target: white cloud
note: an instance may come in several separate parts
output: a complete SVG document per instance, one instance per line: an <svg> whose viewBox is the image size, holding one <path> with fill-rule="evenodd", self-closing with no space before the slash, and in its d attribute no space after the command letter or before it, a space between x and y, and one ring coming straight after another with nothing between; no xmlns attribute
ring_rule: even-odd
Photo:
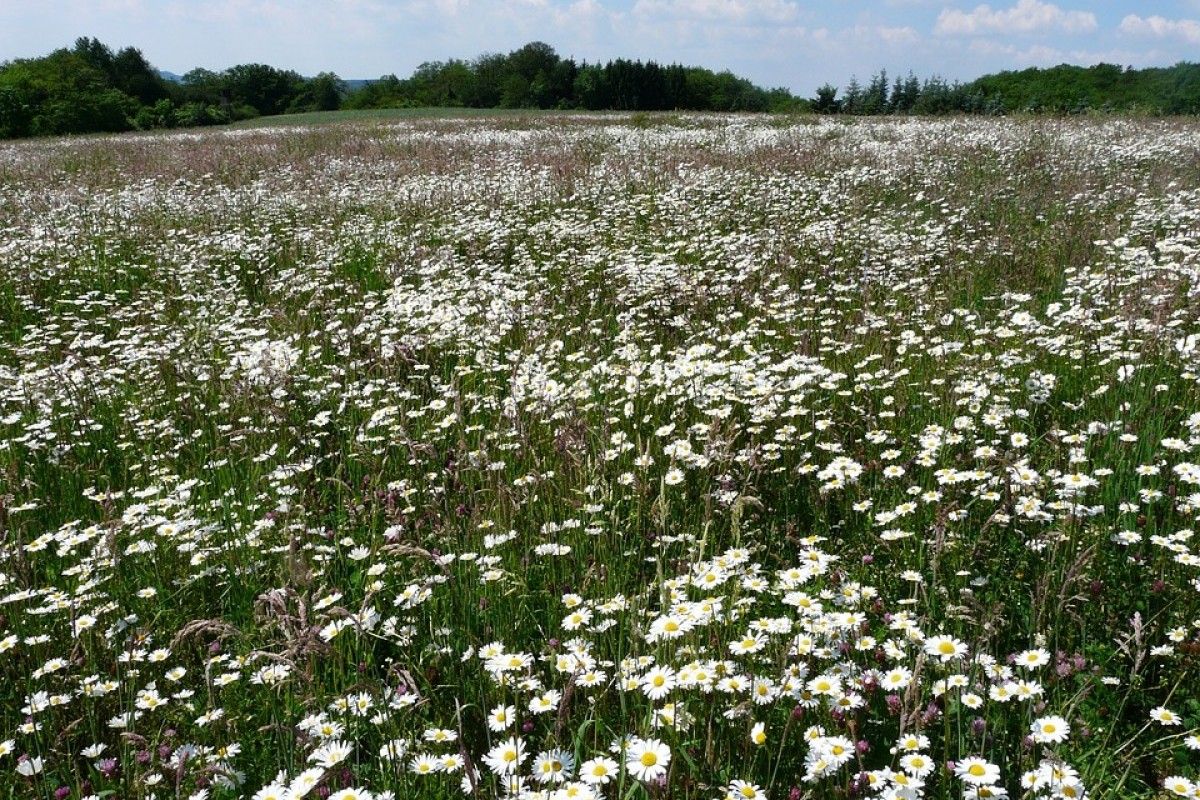
<svg viewBox="0 0 1200 800"><path fill-rule="evenodd" d="M856 44L868 43L875 54L879 54L878 45L911 45L917 43L922 39L916 30L908 26L898 27L870 24L858 24L838 32L839 46L848 48L852 48Z"/></svg>
<svg viewBox="0 0 1200 800"><path fill-rule="evenodd" d="M1049 46L1037 44L1027 47L1022 47L1009 43L982 40L971 45L976 55L983 55L1001 59L1009 67L1016 67L1023 68L1028 66L1051 65L1062 63L1066 60L1066 54L1059 50Z"/></svg>
<svg viewBox="0 0 1200 800"><path fill-rule="evenodd" d="M797 16L797 4L786 0L638 0L633 7L633 14L639 17L653 17L690 20L712 20L742 22L768 22L777 23L792 20Z"/></svg>
<svg viewBox="0 0 1200 800"><path fill-rule="evenodd" d="M881 26L874 29L875 35L880 39L890 44L912 44L917 42L920 38L916 30L908 26L898 27L891 27Z"/></svg>
<svg viewBox="0 0 1200 800"><path fill-rule="evenodd" d="M1120 24L1119 29L1124 33L1143 36L1152 36L1158 38L1179 38L1193 44L1200 44L1200 21L1188 19L1170 20L1157 15L1144 18L1133 13L1125 17Z"/></svg>
<svg viewBox="0 0 1200 800"><path fill-rule="evenodd" d="M1045 3L1040 0L1021 0L1011 8L994 10L987 4L979 5L969 13L956 9L944 9L937 19L935 30L938 34L961 35L976 35L992 33L1010 34L1019 33L1025 34L1058 31L1069 33L1091 32L1099 28L1096 16L1091 12L1065 11L1052 3Z"/></svg>

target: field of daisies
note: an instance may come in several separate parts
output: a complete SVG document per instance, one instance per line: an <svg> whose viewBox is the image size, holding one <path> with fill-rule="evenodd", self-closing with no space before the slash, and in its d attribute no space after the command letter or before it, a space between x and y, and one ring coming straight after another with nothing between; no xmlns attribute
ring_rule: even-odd
<svg viewBox="0 0 1200 800"><path fill-rule="evenodd" d="M0 799L401 800L416 798L799 800L806 798L1200 798L1200 123L1156 120L832 120L681 116L544 116L455 119L27 142L0 146Z"/></svg>

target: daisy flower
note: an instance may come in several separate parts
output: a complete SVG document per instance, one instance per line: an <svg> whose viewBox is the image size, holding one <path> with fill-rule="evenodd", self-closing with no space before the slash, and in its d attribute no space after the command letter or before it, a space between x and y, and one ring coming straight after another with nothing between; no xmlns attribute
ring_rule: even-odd
<svg viewBox="0 0 1200 800"><path fill-rule="evenodd" d="M887 690L897 690L906 688L911 682L913 675L912 671L906 667L901 666L893 669L883 675L879 682L881 688Z"/></svg>
<svg viewBox="0 0 1200 800"><path fill-rule="evenodd" d="M580 769L580 779L586 783L596 785L603 785L609 783L618 773L619 768L617 762L605 756L598 756L583 763Z"/></svg>
<svg viewBox="0 0 1200 800"><path fill-rule="evenodd" d="M557 690L547 690L540 695L531 699L529 706L529 711L533 714L539 714L552 712L557 710L559 702L561 698L561 693Z"/></svg>
<svg viewBox="0 0 1200 800"><path fill-rule="evenodd" d="M330 769L345 760L353 750L352 745L338 740L333 740L325 743L310 754L308 760L320 767Z"/></svg>
<svg viewBox="0 0 1200 800"><path fill-rule="evenodd" d="M597 796L594 790L586 784L581 782L569 782L553 792L550 796L550 800L596 800Z"/></svg>
<svg viewBox="0 0 1200 800"><path fill-rule="evenodd" d="M335 792L329 796L329 800L373 800L373 796L369 791L358 788L348 787Z"/></svg>
<svg viewBox="0 0 1200 800"><path fill-rule="evenodd" d="M903 772L895 772L890 777L892 785L896 791L895 797L905 800L916 800L923 796L921 792L924 786L924 780Z"/></svg>
<svg viewBox="0 0 1200 800"><path fill-rule="evenodd" d="M1000 780L999 767L981 758L972 756L963 759L956 764L954 771L957 776L966 783L977 786L994 784Z"/></svg>
<svg viewBox="0 0 1200 800"><path fill-rule="evenodd" d="M536 758L532 770L535 779L542 783L561 783L570 778L573 773L575 763L573 755L561 749L552 749L539 754Z"/></svg>
<svg viewBox="0 0 1200 800"><path fill-rule="evenodd" d="M729 644L729 649L734 655L738 655L754 653L762 650L766 643L766 638L760 633L756 631L748 633L740 639Z"/></svg>
<svg viewBox="0 0 1200 800"><path fill-rule="evenodd" d="M1052 715L1036 719L1031 726L1031 736L1034 741L1042 744L1063 742L1069 737L1070 729L1067 720L1060 716Z"/></svg>
<svg viewBox="0 0 1200 800"><path fill-rule="evenodd" d="M315 788L325 774L325 769L322 767L313 767L305 770L298 774L290 783L289 788L293 797L298 799L306 796L311 790Z"/></svg>
<svg viewBox="0 0 1200 800"><path fill-rule="evenodd" d="M840 766L850 761L856 751L854 742L843 736L830 736L821 738L813 742L812 750L831 761L834 766Z"/></svg>
<svg viewBox="0 0 1200 800"><path fill-rule="evenodd" d="M1050 659L1050 653L1042 648L1034 648L1036 649L1027 650L1017 655L1015 659L1015 664L1028 668L1034 668L1042 666L1048 663Z"/></svg>
<svg viewBox="0 0 1200 800"><path fill-rule="evenodd" d="M500 732L508 728L516 719L516 710L514 706L498 705L489 712L487 725L492 732Z"/></svg>
<svg viewBox="0 0 1200 800"><path fill-rule="evenodd" d="M929 774L935 766L933 760L928 756L922 753L916 752L911 752L902 757L899 762L901 769L906 773L915 777L923 778Z"/></svg>
<svg viewBox="0 0 1200 800"><path fill-rule="evenodd" d="M674 670L669 667L655 666L643 676L640 683L642 690L649 699L657 701L665 697L677 684L677 676Z"/></svg>
<svg viewBox="0 0 1200 800"><path fill-rule="evenodd" d="M671 760L671 752L669 747L661 741L656 739L634 739L625 752L626 768L633 777L644 782L652 781L666 774L666 770Z"/></svg>
<svg viewBox="0 0 1200 800"><path fill-rule="evenodd" d="M512 737L494 746L484 757L485 764L496 774L502 776L516 772L527 757L524 747L524 743L520 738Z"/></svg>
<svg viewBox="0 0 1200 800"><path fill-rule="evenodd" d="M1176 775L1166 778L1163 783L1164 790L1168 791L1178 796L1185 797L1193 797L1197 787L1193 782L1181 776Z"/></svg>
<svg viewBox="0 0 1200 800"><path fill-rule="evenodd" d="M965 643L949 635L938 635L925 639L924 650L928 655L938 658L944 663L966 655L967 649Z"/></svg>
<svg viewBox="0 0 1200 800"><path fill-rule="evenodd" d="M1174 726L1182 724L1182 720L1179 715L1163 706L1160 706L1153 709L1150 713L1151 720L1159 723L1165 726Z"/></svg>
<svg viewBox="0 0 1200 800"><path fill-rule="evenodd" d="M252 800L291 800L294 796L290 788L279 784L271 784L260 789L252 796Z"/></svg>
<svg viewBox="0 0 1200 800"><path fill-rule="evenodd" d="M409 767L409 771L415 774L422 775L434 774L441 771L441 763L439 758L431 754L417 754L410 762Z"/></svg>
<svg viewBox="0 0 1200 800"><path fill-rule="evenodd" d="M902 751L914 751L928 748L930 745L930 741L928 737L922 734L907 734L899 740L893 750L893 752Z"/></svg>
<svg viewBox="0 0 1200 800"><path fill-rule="evenodd" d="M425 741L437 743L446 743L455 741L457 738L457 732L447 729L436 729L432 728L424 731L423 737Z"/></svg>
<svg viewBox="0 0 1200 800"><path fill-rule="evenodd" d="M653 642L663 639L670 639L677 638L683 635L694 627L693 622L685 617L673 615L660 616L652 622L646 641Z"/></svg>
<svg viewBox="0 0 1200 800"><path fill-rule="evenodd" d="M379 757L386 760L400 760L408 753L408 743L400 739L394 739L382 745L379 750Z"/></svg>
<svg viewBox="0 0 1200 800"><path fill-rule="evenodd" d="M737 800L766 800L766 795L760 787L747 781L741 780L733 780L729 785L728 790L728 794Z"/></svg>

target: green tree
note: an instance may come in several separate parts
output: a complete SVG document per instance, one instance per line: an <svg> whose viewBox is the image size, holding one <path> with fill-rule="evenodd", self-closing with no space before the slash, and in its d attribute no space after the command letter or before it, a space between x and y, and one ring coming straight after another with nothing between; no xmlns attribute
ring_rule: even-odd
<svg viewBox="0 0 1200 800"><path fill-rule="evenodd" d="M281 70L264 64L243 64L228 68L222 73L223 88L237 116L276 115L289 110L303 90L304 81L296 72Z"/></svg>
<svg viewBox="0 0 1200 800"><path fill-rule="evenodd" d="M114 74L114 54L111 48L95 38L79 37L74 44L73 53L83 62L104 76L111 78Z"/></svg>
<svg viewBox="0 0 1200 800"><path fill-rule="evenodd" d="M826 83L817 89L815 98L812 102L812 107L815 112L822 114L833 114L839 112L842 106L842 102L837 99L838 89L830 84Z"/></svg>
<svg viewBox="0 0 1200 800"><path fill-rule="evenodd" d="M4 90L5 99L2 104L0 126L7 136L50 135L95 132L117 132L131 129L138 104L134 99L112 87L108 75L93 63L94 52L90 46L81 50L58 50L43 58L19 60L5 65L0 72L0 85Z"/></svg>
<svg viewBox="0 0 1200 800"><path fill-rule="evenodd" d="M27 84L15 75L8 75L6 68L0 75L0 138L16 138L30 135L34 108Z"/></svg>
<svg viewBox="0 0 1200 800"><path fill-rule="evenodd" d="M293 109L297 111L332 111L340 108L347 89L346 84L336 74L329 72L323 72L304 82L303 86L293 102Z"/></svg>
<svg viewBox="0 0 1200 800"><path fill-rule="evenodd" d="M385 108L392 108L401 107L405 104L403 83L393 74L387 74L349 93L342 103L342 107L350 109Z"/></svg>
<svg viewBox="0 0 1200 800"><path fill-rule="evenodd" d="M112 80L114 87L128 95L144 105L151 106L169 97L166 82L149 63L140 51L131 47L126 47L117 52L112 61Z"/></svg>
<svg viewBox="0 0 1200 800"><path fill-rule="evenodd" d="M550 45L543 42L532 42L509 54L501 83L500 105L509 108L553 108L564 95L569 96L574 80L573 70L559 70L561 60Z"/></svg>
<svg viewBox="0 0 1200 800"><path fill-rule="evenodd" d="M592 65L585 63L578 70L573 86L573 96L578 106L590 110L597 110L611 107L606 74L604 68L599 65Z"/></svg>
<svg viewBox="0 0 1200 800"><path fill-rule="evenodd" d="M895 79L888 105L892 112L906 113L914 110L920 95L920 83L914 74L910 71L902 81L899 77Z"/></svg>
<svg viewBox="0 0 1200 800"><path fill-rule="evenodd" d="M865 113L865 93L863 88L855 76L852 76L850 82L844 90L843 95L842 110L848 114L856 115Z"/></svg>
<svg viewBox="0 0 1200 800"><path fill-rule="evenodd" d="M888 111L889 86L887 73L885 69L874 75L864 94L861 113L871 115L883 114Z"/></svg>
<svg viewBox="0 0 1200 800"><path fill-rule="evenodd" d="M503 81L507 65L507 56L493 53L479 56L470 64L474 80L465 105L478 108L488 108L497 107L500 103Z"/></svg>

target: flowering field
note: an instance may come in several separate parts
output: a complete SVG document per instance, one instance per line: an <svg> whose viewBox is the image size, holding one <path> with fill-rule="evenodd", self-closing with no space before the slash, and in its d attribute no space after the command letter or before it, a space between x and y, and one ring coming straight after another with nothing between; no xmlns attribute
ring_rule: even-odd
<svg viewBox="0 0 1200 800"><path fill-rule="evenodd" d="M0 147L0 798L577 798L1200 798L1200 125L1175 121L783 121L757 117L599 117L471 119L32 142Z"/></svg>

